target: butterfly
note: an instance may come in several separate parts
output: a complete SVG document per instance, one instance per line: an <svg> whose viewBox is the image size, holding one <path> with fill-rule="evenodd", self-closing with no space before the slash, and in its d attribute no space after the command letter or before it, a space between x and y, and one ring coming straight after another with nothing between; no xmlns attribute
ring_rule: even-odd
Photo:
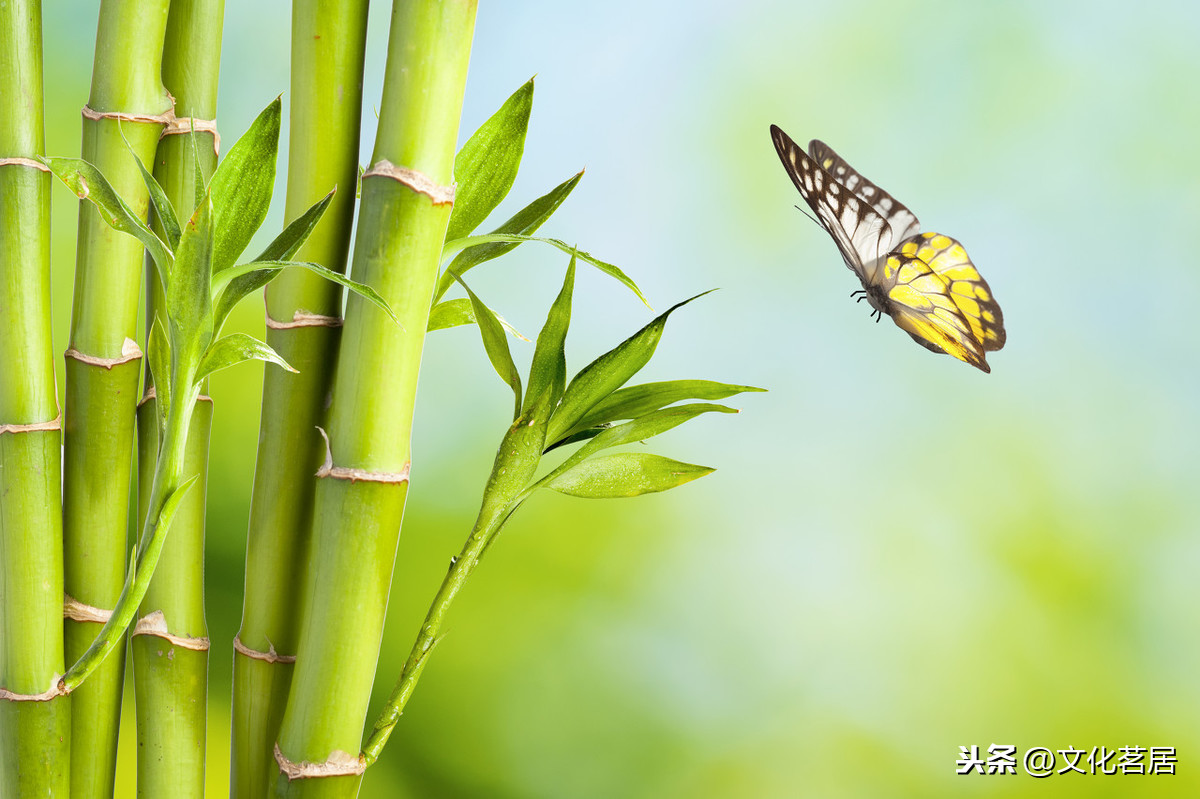
<svg viewBox="0 0 1200 799"><path fill-rule="evenodd" d="M985 353L1003 348L1006 338L1001 310L988 286L958 241L941 234L921 231L916 215L892 196L856 171L830 147L817 139L810 142L808 154L777 126L771 125L771 136L783 166L816 218L834 240L847 266L859 277L863 288L851 295L868 301L878 322L885 313L920 345L934 352L949 354L986 372L990 372Z"/></svg>

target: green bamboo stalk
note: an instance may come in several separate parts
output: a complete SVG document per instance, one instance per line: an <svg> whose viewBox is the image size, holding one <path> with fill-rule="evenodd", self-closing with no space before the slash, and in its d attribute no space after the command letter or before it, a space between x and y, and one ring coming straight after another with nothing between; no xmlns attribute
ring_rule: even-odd
<svg viewBox="0 0 1200 799"><path fill-rule="evenodd" d="M305 270L289 270L267 286L268 344L300 371L296 374L274 369L265 370L259 446L249 524L243 616L234 655L231 797L267 796L277 772L273 751L291 678L296 644L299 595L311 528L314 475L324 455L315 427L324 423L324 404L330 388L341 322L341 288ZM286 218L292 221L336 185L338 190L323 221L295 257L344 273L352 226L358 168L362 86L368 0L298 0L293 4L290 128Z"/></svg>
<svg viewBox="0 0 1200 799"><path fill-rule="evenodd" d="M69 791L70 705L57 691L57 677L64 668L62 605L61 475L61 429L54 372L50 316L50 177L34 158L45 154L41 0L13 0L0 6L0 157L0 352L6 363L0 384L0 791L6 796L63 796Z"/></svg>
<svg viewBox="0 0 1200 799"><path fill-rule="evenodd" d="M137 729L137 780L139 795L158 797L202 797L204 793L209 643L205 617L203 576L207 458L213 408L211 400L202 394L191 419L184 463L185 473L199 478L177 511L154 576L138 611L139 620L131 635ZM195 168L198 163L205 183L211 176L218 160L215 121L224 0L173 0L170 8L163 51L163 82L174 97L176 120L159 143L153 171L172 206L186 214L194 205ZM158 437L156 400L147 370L147 394L138 409L139 520L144 524L157 456ZM147 266L147 320L163 312L166 303L152 263Z"/></svg>
<svg viewBox="0 0 1200 799"><path fill-rule="evenodd" d="M330 456L318 474L312 543L296 667L279 737L277 794L287 796L355 796L365 762L358 753L378 654L407 487L413 407L426 324L453 197L449 188L476 9L474 0L417 0L394 4L379 130L371 167L364 178L352 275L375 288L395 310L400 326L352 297L348 303L330 411Z"/></svg>
<svg viewBox="0 0 1200 799"><path fill-rule="evenodd" d="M66 637L67 663L77 660L90 646L106 613L113 608L124 582L126 562L126 527L140 352L135 343L143 249L137 241L111 229L87 202L80 206L72 328L66 368L64 476L64 529L65 591L70 598ZM145 217L148 207L147 192L130 149L147 163L153 158L170 101L161 81L161 53L168 8L168 0L102 0L90 96L83 123L83 158L98 166L138 215ZM72 798L112 796L125 654L121 646L72 697Z"/></svg>

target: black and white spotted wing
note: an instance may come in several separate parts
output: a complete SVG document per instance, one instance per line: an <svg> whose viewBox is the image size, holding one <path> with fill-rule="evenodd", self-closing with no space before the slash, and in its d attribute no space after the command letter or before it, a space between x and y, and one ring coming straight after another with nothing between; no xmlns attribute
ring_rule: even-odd
<svg viewBox="0 0 1200 799"><path fill-rule="evenodd" d="M796 187L821 224L834 239L847 266L858 276L865 286L872 282L878 262L890 251L895 235L885 216L870 203L842 185L777 126L771 125L771 135L781 161Z"/></svg>
<svg viewBox="0 0 1200 799"><path fill-rule="evenodd" d="M920 232L920 226L916 216L905 206L884 190L854 169L829 146L822 141L813 139L809 145L809 154L829 175L860 198L868 203L886 219L891 229L891 240L885 243L885 252L891 251L902 241Z"/></svg>

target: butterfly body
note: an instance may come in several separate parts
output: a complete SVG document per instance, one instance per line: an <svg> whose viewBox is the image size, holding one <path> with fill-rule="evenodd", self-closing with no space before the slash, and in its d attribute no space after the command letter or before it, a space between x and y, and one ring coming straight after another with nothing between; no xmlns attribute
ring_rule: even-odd
<svg viewBox="0 0 1200 799"><path fill-rule="evenodd" d="M989 373L985 352L1001 349L1005 341L1002 313L989 288L958 241L935 232L921 232L917 217L888 193L861 175L825 144L814 139L807 153L778 127L771 126L772 138L784 167L817 220L834 240L847 266L857 275L863 287L859 300L866 298L877 319L886 314L918 343L934 352L946 353Z"/></svg>

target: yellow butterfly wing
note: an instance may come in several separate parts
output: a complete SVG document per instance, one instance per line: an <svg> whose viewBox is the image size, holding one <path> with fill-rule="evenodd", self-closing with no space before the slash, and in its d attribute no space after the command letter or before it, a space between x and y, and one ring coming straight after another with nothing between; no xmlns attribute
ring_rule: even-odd
<svg viewBox="0 0 1200 799"><path fill-rule="evenodd" d="M889 311L895 322L919 343L932 350L945 352L989 373L985 352L1001 349L1006 338L1002 314L986 282L970 260L961 244L952 238L927 231L909 238L889 255L879 276L890 306Z"/></svg>

